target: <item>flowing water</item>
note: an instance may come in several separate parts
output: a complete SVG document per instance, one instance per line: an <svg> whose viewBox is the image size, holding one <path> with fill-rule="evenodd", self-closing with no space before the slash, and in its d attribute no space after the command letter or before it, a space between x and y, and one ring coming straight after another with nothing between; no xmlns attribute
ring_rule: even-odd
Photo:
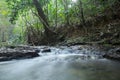
<svg viewBox="0 0 120 80"><path fill-rule="evenodd" d="M120 63L116 61L112 61L107 59L102 58L100 54L104 53L96 50L95 50L83 48L78 50L76 47L69 48L67 47L55 48L51 47L52 51L53 52L49 52L45 53L40 52L41 57L33 58L34 59L17 60L9 61L0 63L0 80L120 80Z"/></svg>

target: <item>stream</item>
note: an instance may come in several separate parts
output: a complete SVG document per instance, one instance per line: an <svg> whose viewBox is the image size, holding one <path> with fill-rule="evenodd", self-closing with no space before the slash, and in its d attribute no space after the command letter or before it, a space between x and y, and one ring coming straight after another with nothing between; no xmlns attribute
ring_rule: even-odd
<svg viewBox="0 0 120 80"><path fill-rule="evenodd" d="M49 52L40 52L39 51L40 57L32 58L32 59L14 60L10 61L0 62L0 80L120 80L120 62L109 60L102 57L102 54L104 54L104 52L100 51L97 49L80 46L72 46L70 47L62 46L60 47L50 47L51 51ZM40 46L42 47L37 47L40 49L44 48L44 46Z"/></svg>

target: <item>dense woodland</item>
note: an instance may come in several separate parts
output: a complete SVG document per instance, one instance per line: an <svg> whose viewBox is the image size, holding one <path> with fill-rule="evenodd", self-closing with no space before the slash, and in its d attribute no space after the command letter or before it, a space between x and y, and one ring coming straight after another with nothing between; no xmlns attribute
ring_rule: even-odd
<svg viewBox="0 0 120 80"><path fill-rule="evenodd" d="M0 80L120 80L120 0L0 0Z"/></svg>
<svg viewBox="0 0 120 80"><path fill-rule="evenodd" d="M88 42L98 41L99 42L111 42L107 40L100 39L99 36L103 37L107 35L112 35L110 34L109 34L108 28L113 28L111 27L106 27L111 25L118 24L114 26L118 26L119 21L120 17L119 14L120 4L119 0L69 0L1 0L0 3L0 40L1 46L8 45L31 44L29 45L45 45L54 44L62 42L61 44L65 42L66 43L72 43L76 42L83 43L83 41ZM118 32L111 31L112 33L116 33L118 36ZM119 27L112 27L116 29ZM106 32L107 30L108 32L107 34ZM113 20L113 24L112 23Z"/></svg>

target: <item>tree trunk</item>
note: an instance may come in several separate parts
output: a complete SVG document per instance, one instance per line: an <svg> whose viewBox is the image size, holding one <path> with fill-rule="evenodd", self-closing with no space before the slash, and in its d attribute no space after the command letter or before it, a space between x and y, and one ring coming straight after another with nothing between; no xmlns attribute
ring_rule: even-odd
<svg viewBox="0 0 120 80"><path fill-rule="evenodd" d="M80 20L82 23L83 27L85 31L86 34L87 32L87 28L85 27L87 27L85 22L87 22L85 20L84 13L82 0L79 0L79 2L80 6L79 4L80 12L81 15L80 16L81 20Z"/></svg>
<svg viewBox="0 0 120 80"><path fill-rule="evenodd" d="M71 24L69 22L68 9L68 0L62 0L64 8L65 15L66 25L67 25Z"/></svg>
<svg viewBox="0 0 120 80"><path fill-rule="evenodd" d="M56 1L56 15L55 24L57 28L57 21L58 21L57 17L58 7L57 0Z"/></svg>
<svg viewBox="0 0 120 80"><path fill-rule="evenodd" d="M81 0L79 0L80 6L81 19L83 25L86 26L85 21L83 9L83 4Z"/></svg>
<svg viewBox="0 0 120 80"><path fill-rule="evenodd" d="M7 41L5 39L5 33L3 31L2 36L2 42L3 42Z"/></svg>
<svg viewBox="0 0 120 80"><path fill-rule="evenodd" d="M39 18L42 23L44 27L46 36L50 36L51 32L52 33L54 32L52 31L48 28L49 26L49 24L47 20L43 10L39 2L37 1L39 0L33 0L33 4L34 4L37 10L39 17Z"/></svg>
<svg viewBox="0 0 120 80"><path fill-rule="evenodd" d="M42 23L44 27L45 31L44 34L46 35L43 36L45 40L46 43L44 44L48 44L56 42L58 39L57 38L57 34L51 30L49 28L49 24L43 10L41 5L40 4L38 0L33 0L33 4L34 4L38 13L39 19Z"/></svg>

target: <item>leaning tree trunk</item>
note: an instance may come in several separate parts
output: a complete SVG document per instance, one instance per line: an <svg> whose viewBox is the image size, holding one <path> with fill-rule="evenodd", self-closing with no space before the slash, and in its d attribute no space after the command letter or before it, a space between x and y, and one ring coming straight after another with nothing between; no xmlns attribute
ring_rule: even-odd
<svg viewBox="0 0 120 80"><path fill-rule="evenodd" d="M49 24L47 20L43 10L38 0L33 0L33 4L34 4L37 10L39 17L39 18L42 23L44 27L46 36L49 36L55 32L51 31L48 27L49 27Z"/></svg>
<svg viewBox="0 0 120 80"><path fill-rule="evenodd" d="M43 25L45 30L44 34L46 34L42 37L44 37L45 44L50 44L56 42L58 40L57 35L56 33L49 29L49 24L43 10L38 0L33 0L33 4L34 4L38 13L39 19L41 21Z"/></svg>

